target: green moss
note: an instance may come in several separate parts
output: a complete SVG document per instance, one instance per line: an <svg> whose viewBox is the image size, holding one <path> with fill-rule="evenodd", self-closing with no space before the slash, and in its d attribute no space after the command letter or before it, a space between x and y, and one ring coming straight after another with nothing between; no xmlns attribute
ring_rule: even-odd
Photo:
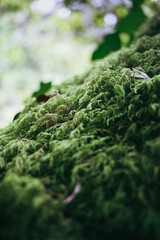
<svg viewBox="0 0 160 240"><path fill-rule="evenodd" d="M60 87L61 93L54 96L45 103L37 103L35 99L31 99L16 120L7 127L0 131L0 211L1 215L0 222L0 232L2 240L17 240L38 239L53 240L115 239L160 239L160 155L160 65L160 34L153 36L145 36L137 40L127 49L123 49L98 63L92 68L90 72L80 78L76 78L67 83L63 83ZM78 180L82 183L81 192L68 204L64 205L63 200L71 194ZM131 76L133 67L149 75L150 79L135 78Z"/></svg>

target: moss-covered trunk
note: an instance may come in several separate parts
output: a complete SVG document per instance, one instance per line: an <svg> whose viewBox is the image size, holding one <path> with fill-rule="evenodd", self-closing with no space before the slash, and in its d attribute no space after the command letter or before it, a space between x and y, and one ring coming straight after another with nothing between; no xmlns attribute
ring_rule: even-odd
<svg viewBox="0 0 160 240"><path fill-rule="evenodd" d="M111 55L98 64L86 75L71 81L60 86L61 94L57 91L48 101L39 103L34 99L30 99L25 108L16 120L0 132L0 240L7 240L92 240L146 239L150 240L160 239L160 34L155 35L156 30L151 36L143 36L139 38L128 48Z"/></svg>

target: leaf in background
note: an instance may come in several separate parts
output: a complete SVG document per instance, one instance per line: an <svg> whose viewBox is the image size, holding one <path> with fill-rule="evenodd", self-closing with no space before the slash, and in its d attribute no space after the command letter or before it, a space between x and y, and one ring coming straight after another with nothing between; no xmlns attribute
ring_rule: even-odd
<svg viewBox="0 0 160 240"><path fill-rule="evenodd" d="M120 49L121 45L121 44L120 40L119 35L118 33L114 33L114 34L107 35L104 39L104 40L93 53L92 58L92 60L95 60L103 58L111 52Z"/></svg>
<svg viewBox="0 0 160 240"><path fill-rule="evenodd" d="M40 94L44 94L50 90L52 86L52 83L51 82L45 83L41 82L40 85L40 86L39 90L34 92L32 96L32 97L36 97L37 98Z"/></svg>
<svg viewBox="0 0 160 240"><path fill-rule="evenodd" d="M21 112L19 112L14 116L13 121L14 121L18 118Z"/></svg>
<svg viewBox="0 0 160 240"><path fill-rule="evenodd" d="M138 8L143 4L144 0L132 0L133 6L134 8Z"/></svg>
<svg viewBox="0 0 160 240"><path fill-rule="evenodd" d="M127 33L131 35L133 35L133 34L144 21L146 18L146 17L143 12L141 8L141 4L145 1L141 0L137 1L138 0L134 0L133 3L133 7L130 11L128 15L124 18L122 18L116 28L117 31L119 32L123 32Z"/></svg>

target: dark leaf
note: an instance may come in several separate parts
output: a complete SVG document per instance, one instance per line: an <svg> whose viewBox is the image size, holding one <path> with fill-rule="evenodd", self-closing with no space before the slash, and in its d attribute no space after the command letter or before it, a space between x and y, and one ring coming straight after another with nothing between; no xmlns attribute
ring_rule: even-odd
<svg viewBox="0 0 160 240"><path fill-rule="evenodd" d="M14 122L17 118L18 119L19 116L21 112L19 112L14 116L13 120Z"/></svg>
<svg viewBox="0 0 160 240"><path fill-rule="evenodd" d="M135 8L139 8L144 1L145 0L132 0L133 6Z"/></svg>
<svg viewBox="0 0 160 240"><path fill-rule="evenodd" d="M34 92L32 96L37 98L40 94L44 94L50 90L52 86L52 83L51 82L45 83L41 82L40 85L40 86L39 90Z"/></svg>
<svg viewBox="0 0 160 240"><path fill-rule="evenodd" d="M120 40L119 35L118 33L114 33L114 34L107 35L104 39L104 40L93 53L92 58L92 60L102 59L103 58L111 52L120 49L121 45L121 44Z"/></svg>
<svg viewBox="0 0 160 240"><path fill-rule="evenodd" d="M137 32L138 27L143 23L146 18L140 6L141 5L143 1L142 0L138 1L137 0L133 2L134 6L133 7L129 13L125 18L121 19L119 23L116 28L117 32L122 32L130 34L128 35L133 35L136 30Z"/></svg>

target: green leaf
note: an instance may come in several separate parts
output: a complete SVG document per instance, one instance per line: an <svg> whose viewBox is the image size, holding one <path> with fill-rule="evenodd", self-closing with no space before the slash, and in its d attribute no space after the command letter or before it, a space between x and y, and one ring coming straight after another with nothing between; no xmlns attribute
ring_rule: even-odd
<svg viewBox="0 0 160 240"><path fill-rule="evenodd" d="M129 13L125 18L122 18L116 28L117 31L120 32L129 33L127 34L133 35L134 32L137 31L138 27L143 23L146 18L146 17L143 12L140 6L143 1L136 1L138 2L137 4L135 0L133 3L134 5L130 12Z"/></svg>
<svg viewBox="0 0 160 240"><path fill-rule="evenodd" d="M134 8L138 8L143 4L144 0L132 0L133 6Z"/></svg>
<svg viewBox="0 0 160 240"><path fill-rule="evenodd" d="M92 60L102 59L103 58L111 52L120 49L121 45L121 44L120 40L119 35L118 33L114 33L114 34L107 35L104 39L104 40L93 53L92 58Z"/></svg>
<svg viewBox="0 0 160 240"><path fill-rule="evenodd" d="M123 97L125 96L125 91L123 87L123 86L117 84L114 86L114 90L116 94L118 94Z"/></svg>
<svg viewBox="0 0 160 240"><path fill-rule="evenodd" d="M32 96L32 97L36 97L41 94L43 94L47 92L51 89L52 85L52 83L51 82L45 83L42 82L41 81L39 90L34 92Z"/></svg>

